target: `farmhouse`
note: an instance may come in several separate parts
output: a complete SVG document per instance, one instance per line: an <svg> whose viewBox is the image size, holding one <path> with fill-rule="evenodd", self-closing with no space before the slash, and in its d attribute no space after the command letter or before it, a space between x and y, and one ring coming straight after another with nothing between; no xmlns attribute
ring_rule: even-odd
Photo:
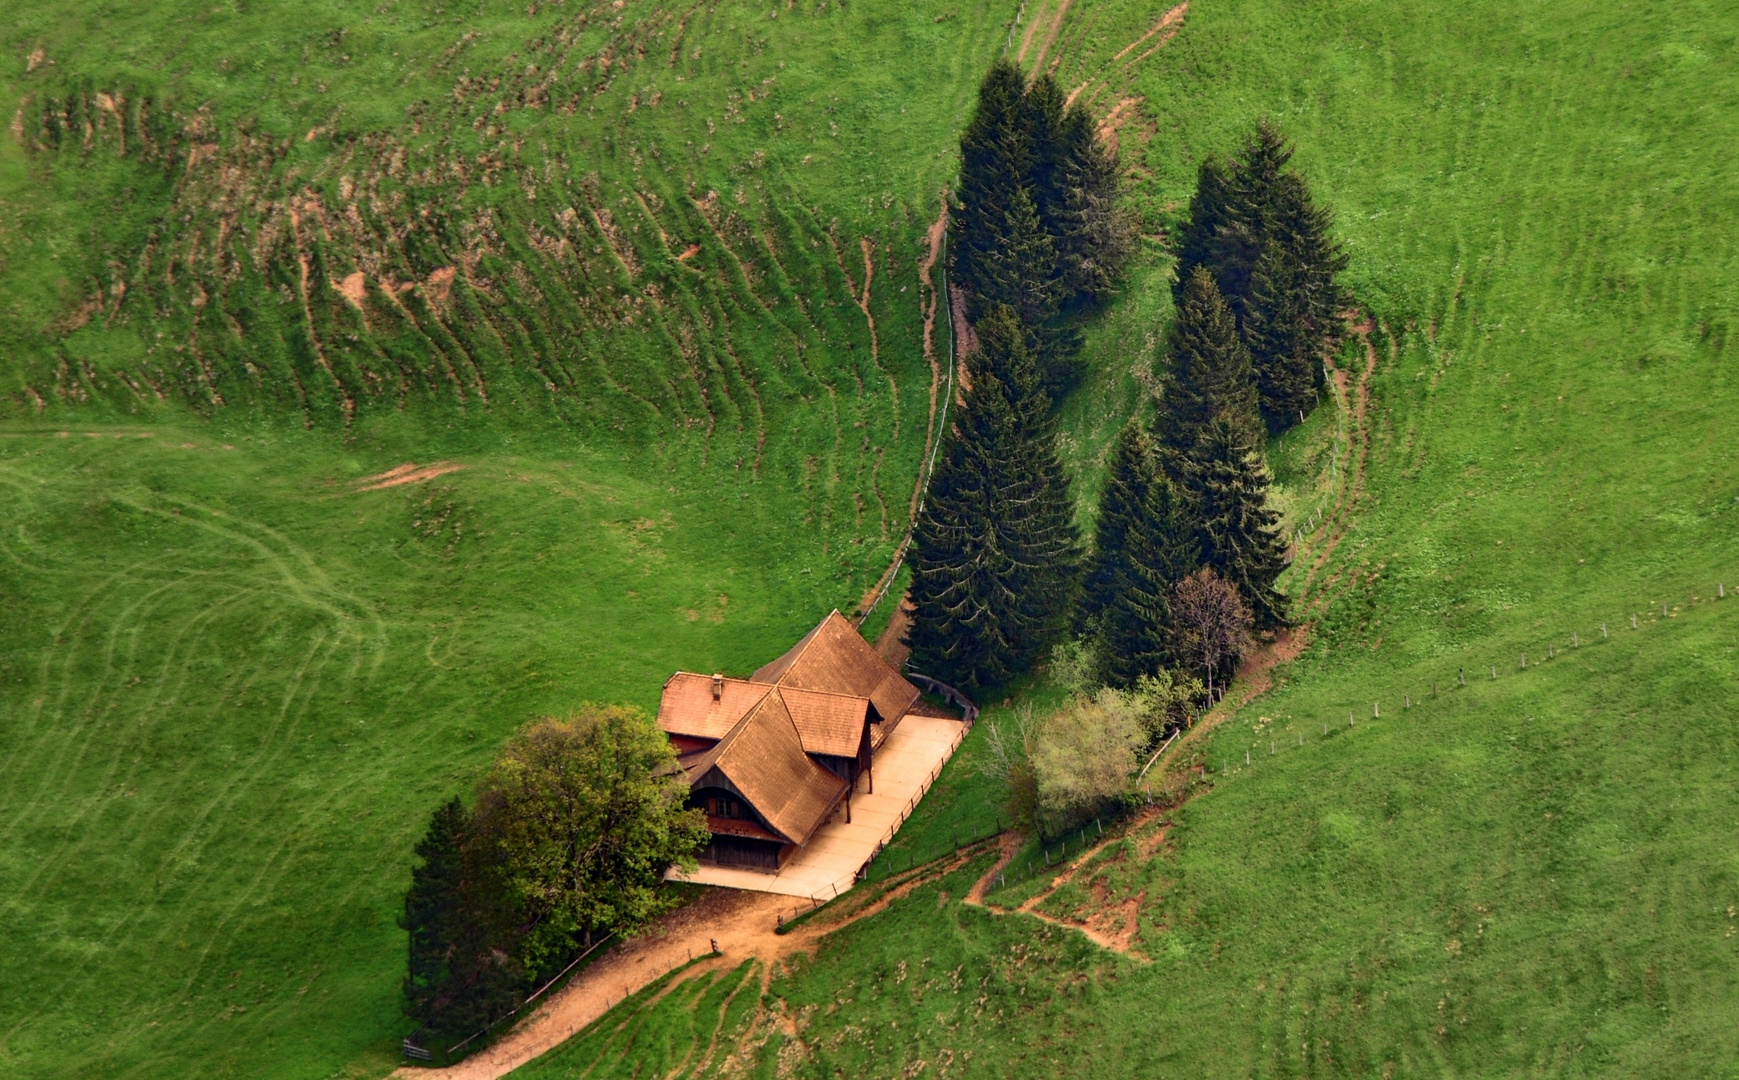
<svg viewBox="0 0 1739 1080"><path fill-rule="evenodd" d="M785 654L744 679L677 671L664 685L657 721L677 750L691 785L691 804L704 809L713 838L699 860L704 864L775 873L826 824L841 815L849 823L853 793L873 794L876 753L910 712L928 713L917 688L882 658L836 609Z"/></svg>

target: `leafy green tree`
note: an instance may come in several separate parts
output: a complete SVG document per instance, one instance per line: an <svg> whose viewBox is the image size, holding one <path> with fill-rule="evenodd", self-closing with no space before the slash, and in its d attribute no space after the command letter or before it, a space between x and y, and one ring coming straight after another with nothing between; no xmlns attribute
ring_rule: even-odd
<svg viewBox="0 0 1739 1080"><path fill-rule="evenodd" d="M408 933L408 971L403 986L405 1013L442 1033L470 1033L518 1006L528 986L527 972L515 957L518 928L517 912L504 896L487 853L478 847L472 818L456 797L436 809L424 838L413 849L423 863L414 869L400 924Z"/></svg>
<svg viewBox="0 0 1739 1080"><path fill-rule="evenodd" d="M1016 314L1006 304L993 309L977 326L981 349L967 361L971 381L913 532L911 591L913 622L907 636L916 668L966 689L1000 687L1025 670L1050 647L1071 605L1079 555L1067 479L1058 456L1055 420Z"/></svg>
<svg viewBox="0 0 1739 1080"><path fill-rule="evenodd" d="M1018 66L1005 58L994 63L981 82L976 110L961 139L962 166L956 201L951 212L952 239L951 250L954 283L971 295L983 292L981 264L1002 247L1016 193L1028 187L1032 160L1024 76Z"/></svg>
<svg viewBox="0 0 1739 1080"><path fill-rule="evenodd" d="M527 726L511 738L480 784L476 808L477 828L498 860L506 893L523 908L525 929L519 951L528 970L541 971L573 951L582 935L602 931L631 934L668 908L671 899L658 888L664 870L672 865L693 869L695 854L709 838L702 812L685 807L689 789L670 744L645 712L627 706L588 706L567 720L543 719Z"/></svg>
<svg viewBox="0 0 1739 1080"><path fill-rule="evenodd" d="M1206 426L1189 461L1204 563L1236 589L1251 611L1258 629L1272 630L1287 626L1286 599L1273 585L1287 565L1285 545L1278 531L1278 516L1267 504L1269 477L1248 427L1221 413Z"/></svg>
<svg viewBox="0 0 1739 1080"><path fill-rule="evenodd" d="M1186 286L1167 343L1167 359L1171 377L1165 388L1156 427L1169 458L1189 457L1210 421L1223 414L1236 424L1254 429L1257 419L1257 401L1249 352L1239 334L1233 318L1206 267L1197 267Z"/></svg>

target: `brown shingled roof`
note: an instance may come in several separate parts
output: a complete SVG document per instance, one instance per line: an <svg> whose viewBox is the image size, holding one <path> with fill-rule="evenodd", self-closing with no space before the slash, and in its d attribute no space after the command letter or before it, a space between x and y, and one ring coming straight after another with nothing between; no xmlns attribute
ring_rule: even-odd
<svg viewBox="0 0 1739 1080"><path fill-rule="evenodd" d="M807 753L855 757L859 752L870 705L868 698L785 687L780 687L778 691L800 735L804 749Z"/></svg>
<svg viewBox="0 0 1739 1080"><path fill-rule="evenodd" d="M784 655L753 673L752 682L869 698L885 721L896 724L920 697L920 691L889 665L864 639L848 620L835 609Z"/></svg>
<svg viewBox="0 0 1739 1080"><path fill-rule="evenodd" d="M847 782L815 764L805 753L802 739L782 696L770 692L713 747L699 754L683 756L692 783L702 787L708 773L715 769L737 789L771 827L789 842L802 845L827 819L849 787Z"/></svg>
<svg viewBox="0 0 1739 1080"><path fill-rule="evenodd" d="M721 739L764 698L771 688L768 684L730 678L722 679L720 700L713 698L714 679L710 676L678 671L665 684L657 716L658 727L667 733L716 740Z"/></svg>

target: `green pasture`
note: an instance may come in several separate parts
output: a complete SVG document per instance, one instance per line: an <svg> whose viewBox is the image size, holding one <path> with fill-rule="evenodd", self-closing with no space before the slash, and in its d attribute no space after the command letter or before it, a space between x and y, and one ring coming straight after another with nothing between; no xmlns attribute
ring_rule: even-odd
<svg viewBox="0 0 1739 1080"><path fill-rule="evenodd" d="M1060 918L1141 894L1136 961L1090 948L1042 959L1042 992L1024 952L1058 931L1021 915L996 916L917 894L852 928L772 988L803 1040L768 1042L756 1060L794 1075L895 1076L919 1067L958 1074L1106 1076L1729 1075L1739 1057L1739 922L1736 676L1739 476L1727 418L1736 407L1726 343L1735 303L1733 156L1739 25L1719 6L1470 5L1430 10L1356 3L1192 5L1183 30L1137 80L1153 130L1137 191L1154 216L1177 212L1201 154L1226 147L1256 115L1273 115L1299 144L1298 162L1337 212L1353 261L1348 282L1379 321L1364 488L1309 594L1333 601L1312 619L1310 648L1200 752L1208 789L1179 810L1156 859L1117 843L1040 909ZM1270 450L1290 527L1331 506L1339 417L1328 407ZM1143 359L1136 346L1095 354L1096 382L1065 410L1078 446L1100 446L1119 406L1081 408L1082 400L1118 400ZM925 805L934 822L981 813L999 794L968 780L962 759L958 801ZM1090 335L1091 352L1127 306L1164 305L1151 286L1130 290ZM962 981L895 981L923 963ZM1314 539L1290 581L1298 588L1323 545ZM1363 368L1355 347L1337 363Z"/></svg>
<svg viewBox="0 0 1739 1080"><path fill-rule="evenodd" d="M1143 897L1134 958L1100 950L1072 931L959 903L987 856L833 936L757 998L730 974L639 995L527 1073L595 1077L665 1074L1205 1077L1730 1075L1739 1056L1734 658L1739 549L1733 379L1739 21L1721 5L1197 0L1172 41L1134 67L1115 59L1162 11L1114 0L1072 7L1056 40L1060 81L1106 112L1127 95L1143 99L1119 135L1146 235L1174 227L1202 154L1227 149L1258 115L1280 123L1349 248L1348 284L1378 321L1366 439L1329 405L1270 450L1289 529L1334 504L1348 449L1366 445L1362 487L1328 549L1313 537L1289 581L1313 602L1310 647L1199 752L1208 788L1180 810L1155 858L1114 845L1047 914ZM195 320L187 294L144 283L165 315L56 323L156 230L185 240L184 205L160 171L68 146L35 157L0 135L0 394L0 930L0 1071L24 1076L379 1076L395 1063L402 934L392 924L414 837L435 802L464 787L514 724L591 698L650 703L673 667L746 671L873 584L903 529L928 401L913 265L979 72L1003 41L1005 10L857 3L697 9L681 69L650 64L571 115L514 111L494 135L459 113L430 135L474 155L520 135L526 160L597 170L611 196L717 190L789 265L730 270L742 234L701 235L698 212L651 211L632 245L674 299L654 336L564 306L623 283L598 266L535 268L566 379L547 401L527 371L478 356L499 404L457 408L436 378L362 400L354 422L287 390L307 361L285 344L278 381L243 392L246 351ZM406 105L493 68L582 8L465 6L101 10L51 3L7 22L6 116L25 95L126 83L295 139L280 165L336 199L339 144L306 128L407 133ZM1126 289L1087 326L1093 377L1064 407L1066 460L1088 480L1152 374L1169 302L1163 249L1148 241ZM966 742L887 859L926 854L1002 813L999 785L979 772L984 727ZM118 379L151 369L159 324L227 362L238 404L205 420ZM547 209L508 186L413 189L525 225ZM844 266L861 289L861 238L875 240L879 382L865 322L827 240L835 216ZM527 291L404 360L425 374L473 347ZM357 480L409 460L467 466L425 484L359 493ZM695 232L710 285L657 253L654 220ZM614 42L654 12L639 1L583 31ZM336 300L321 340L398 347L351 327ZM1038 684L985 712L989 724L1057 692ZM290 342L291 305L258 323ZM249 41L268 62L220 65ZM336 65L319 35L346 26ZM790 1022L751 1028L757 1005ZM39 43L55 67L24 70ZM472 30L465 60L441 55Z"/></svg>
<svg viewBox="0 0 1739 1080"><path fill-rule="evenodd" d="M346 444L290 429L210 425L10 427L1 433L0 640L0 874L8 985L0 1060L10 1075L327 1075L349 1063L389 1064L405 1026L397 1010L404 938L394 922L408 871L407 851L440 799L466 790L505 735L525 720L600 699L655 707L660 683L677 667L745 673L782 651L831 606L852 604L882 570L856 547L826 555L788 521L805 516L804 500L729 475L655 471L547 434L523 449L496 437L488 448L382 424ZM416 485L361 492L357 481L432 450L465 469Z"/></svg>

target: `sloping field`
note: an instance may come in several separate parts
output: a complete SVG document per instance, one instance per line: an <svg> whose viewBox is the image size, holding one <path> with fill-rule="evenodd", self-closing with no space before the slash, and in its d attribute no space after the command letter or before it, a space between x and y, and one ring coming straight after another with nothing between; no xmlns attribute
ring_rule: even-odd
<svg viewBox="0 0 1739 1080"><path fill-rule="evenodd" d="M403 935L394 925L414 840L437 801L464 789L515 725L590 699L654 704L661 680L677 666L748 672L834 607L851 610L878 579L908 526L920 464L938 419L946 326L925 332L937 289L932 231L978 76L1005 38L1000 14L901 5L667 6L608 3L533 5L348 4L102 9L66 2L8 12L0 158L0 936L14 945L0 961L0 1073L36 1076L323 1076L383 1073L397 1058Z"/></svg>
<svg viewBox="0 0 1739 1080"><path fill-rule="evenodd" d="M1718 5L1460 4L1453 10L1359 3L1198 2L1127 92L1150 139L1134 162L1140 197L1158 212L1185 199L1200 154L1227 147L1257 114L1273 115L1299 143L1298 161L1339 213L1356 293L1376 318L1338 360L1340 400L1271 450L1292 527L1306 529L1291 583L1311 621L1308 649L1273 673L1275 688L1191 743L1154 790L1195 782L1191 797L1076 863L1066 882L1016 880L988 900L1129 941L1121 954L1025 914L992 914L959 901L990 858L823 943L815 958L772 980L765 1017L718 1025L742 1056L710 1071L790 1075L1331 1076L1725 1075L1739 1051L1739 846L1734 648L1739 647L1739 469L1730 445L1737 196L1732 186L1739 23ZM1155 353L1160 317L1142 326L1130 310L1164 311L1163 284L1138 280L1093 332L1098 381L1069 406L1077 462L1089 470ZM649 1002L543 1064L538 1076L632 1075L636 1033L668 1030L667 1004ZM949 819L976 821L994 795L966 774L992 709L910 828L946 836ZM1066 51L1122 7L1071 8L1056 42Z"/></svg>
<svg viewBox="0 0 1739 1080"><path fill-rule="evenodd" d="M1120 141L1150 232L1173 221L1199 161L1267 113L1292 135L1353 256L1348 280L1374 319L1336 362L1335 402L1271 450L1290 524L1304 530L1291 585L1311 623L1308 647L1249 708L1192 737L1156 790L1194 780L1191 799L1100 848L1061 883L1019 879L987 899L1052 921L960 903L994 858L987 851L839 933L761 992L752 968L652 989L528 1069L540 1075L1089 1076L1720 1075L1739 1054L1735 604L1739 471L1731 444L1739 24L1721 5L1463 4L1452 10L1345 1L1194 0L1188 8L1049 0L1008 33L1002 12L860 4L669 11L648 6L349 10L145 13L111 21L44 4L7 29L14 135L0 138L8 421L0 439L0 906L1 1066L18 1075L325 1075L385 1072L397 1045L395 904L414 831L522 717L588 698L645 701L673 665L743 669L869 586L903 529L930 400L920 256L975 78L1003 42L1089 99ZM1086 477L1151 378L1169 301L1158 244L1088 334L1096 379L1065 406L1069 461ZM902 835L913 845L995 820L995 785L970 773L993 707ZM117 111L174 93L179 125L130 135ZM369 492L395 466L464 468ZM1104 950L1058 923L1088 923L1127 951ZM48 96L66 101L57 136L36 121ZM218 157L192 152L207 114Z"/></svg>

